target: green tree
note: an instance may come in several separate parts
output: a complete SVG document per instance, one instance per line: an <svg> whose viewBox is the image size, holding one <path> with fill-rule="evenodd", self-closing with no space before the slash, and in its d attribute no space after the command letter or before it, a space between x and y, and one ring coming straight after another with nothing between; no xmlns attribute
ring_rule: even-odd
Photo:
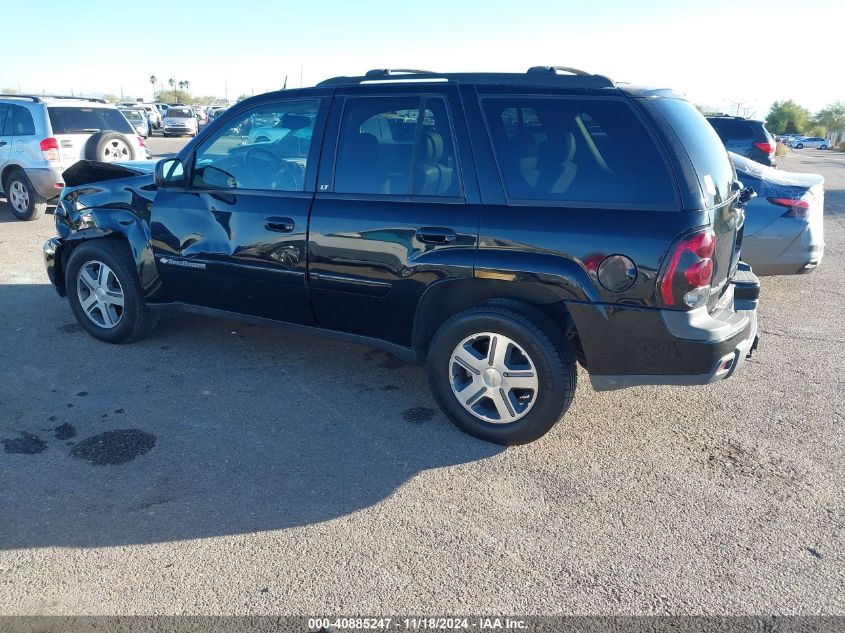
<svg viewBox="0 0 845 633"><path fill-rule="evenodd" d="M116 103L120 100L118 96L111 94L104 94L102 98L110 103Z"/></svg>
<svg viewBox="0 0 845 633"><path fill-rule="evenodd" d="M246 99L250 97L252 95L245 94L241 94L237 99L238 103L239 102Z"/></svg>
<svg viewBox="0 0 845 633"><path fill-rule="evenodd" d="M811 113L805 108L799 105L790 99L785 101L775 101L772 105L770 110L766 118L766 125L770 132L775 134L802 133L806 132L809 128L811 124Z"/></svg>
<svg viewBox="0 0 845 633"><path fill-rule="evenodd" d="M19 91L15 88L6 87L8 88L2 88L2 90L0 90L0 93L10 95L19 93L17 92Z"/></svg>
<svg viewBox="0 0 845 633"><path fill-rule="evenodd" d="M157 81L157 77L155 75L151 75L149 78L149 82L151 83L154 97L155 99L155 85Z"/></svg>
<svg viewBox="0 0 845 633"><path fill-rule="evenodd" d="M845 101L838 101L830 104L816 114L815 119L816 125L824 130L824 134L834 131L840 131L845 130Z"/></svg>
<svg viewBox="0 0 845 633"><path fill-rule="evenodd" d="M190 94L182 90L164 90L155 95L157 101L163 103L177 103L192 104L194 101Z"/></svg>

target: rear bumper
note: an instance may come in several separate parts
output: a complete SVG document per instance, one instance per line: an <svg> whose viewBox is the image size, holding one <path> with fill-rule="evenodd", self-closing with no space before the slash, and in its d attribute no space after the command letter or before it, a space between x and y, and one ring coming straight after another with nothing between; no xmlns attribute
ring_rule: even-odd
<svg viewBox="0 0 845 633"><path fill-rule="evenodd" d="M743 237L742 254L743 259L751 264L756 274L763 276L797 274L811 272L820 264L824 254L823 224L819 222L814 224L795 218L779 218L755 234Z"/></svg>
<svg viewBox="0 0 845 633"><path fill-rule="evenodd" d="M59 184L63 185L62 169L40 168L29 168L25 170L26 174L39 196L49 201L57 197L61 192L61 187L55 186Z"/></svg>
<svg viewBox="0 0 845 633"><path fill-rule="evenodd" d="M724 295L723 307L710 315L705 307L689 311L671 310L640 310L624 309L613 317L622 327L620 332L610 324L611 329L604 339L586 339L582 336L591 382L596 390L611 390L642 385L703 385L728 378L736 374L757 346L759 339L757 311L760 280L748 269L739 271Z"/></svg>

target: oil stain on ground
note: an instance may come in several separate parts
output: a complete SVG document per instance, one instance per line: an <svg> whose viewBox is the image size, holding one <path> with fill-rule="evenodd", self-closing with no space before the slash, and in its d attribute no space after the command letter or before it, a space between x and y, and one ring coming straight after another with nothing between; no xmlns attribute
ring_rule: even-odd
<svg viewBox="0 0 845 633"><path fill-rule="evenodd" d="M94 465L119 465L124 464L146 453L156 445L156 436L136 429L125 429L105 432L81 441L71 449L71 457L86 461Z"/></svg>
<svg viewBox="0 0 845 633"><path fill-rule="evenodd" d="M402 413L404 420L411 423L420 423L429 421L434 418L435 412L433 409L426 407L415 407L404 410Z"/></svg>
<svg viewBox="0 0 845 633"><path fill-rule="evenodd" d="M20 454L37 454L43 452L47 447L45 442L35 435L25 432L20 432L21 438L7 439L2 440L5 453Z"/></svg>
<svg viewBox="0 0 845 633"><path fill-rule="evenodd" d="M74 426L68 423L64 423L53 430L55 438L59 440L67 440L73 438L76 434L76 430Z"/></svg>

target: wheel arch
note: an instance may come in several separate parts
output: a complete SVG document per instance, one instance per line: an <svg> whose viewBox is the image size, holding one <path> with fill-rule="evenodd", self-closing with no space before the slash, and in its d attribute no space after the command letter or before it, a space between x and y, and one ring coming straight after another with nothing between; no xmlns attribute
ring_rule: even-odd
<svg viewBox="0 0 845 633"><path fill-rule="evenodd" d="M579 362L585 366L587 362L575 323L564 299L555 289L539 283L518 283L494 279L469 278L465 279L446 279L431 285L422 296L415 315L412 341L414 355L421 362L425 360L431 340L441 325L453 315L470 308L493 302L510 304L517 309L520 305L530 306L541 311L558 325Z"/></svg>
<svg viewBox="0 0 845 633"><path fill-rule="evenodd" d="M15 163L11 163L6 165L0 173L0 185L5 193L6 189L6 180L14 171L19 170L26 172L22 166Z"/></svg>
<svg viewBox="0 0 845 633"><path fill-rule="evenodd" d="M64 275L67 263L74 250L83 244L102 239L119 240L126 245L135 263L136 270L145 298L152 299L161 286L150 241L148 228L132 213L123 209L94 209L85 209L89 226L73 232L63 239L60 251L56 255L57 265L55 271L57 288L64 288Z"/></svg>

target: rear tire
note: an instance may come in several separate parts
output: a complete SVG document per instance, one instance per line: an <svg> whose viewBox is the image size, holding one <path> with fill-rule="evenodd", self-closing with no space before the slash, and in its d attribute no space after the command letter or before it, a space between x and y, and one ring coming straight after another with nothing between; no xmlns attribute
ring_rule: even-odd
<svg viewBox="0 0 845 633"><path fill-rule="evenodd" d="M800 144L800 143L795 146L796 149L803 149L803 144Z"/></svg>
<svg viewBox="0 0 845 633"><path fill-rule="evenodd" d="M8 176L3 186L11 211L17 219L27 221L34 221L43 216L47 208L47 201L38 194L23 170L16 170Z"/></svg>
<svg viewBox="0 0 845 633"><path fill-rule="evenodd" d="M827 150L828 148L828 146L826 145L822 145L818 148L821 150Z"/></svg>
<svg viewBox="0 0 845 633"><path fill-rule="evenodd" d="M442 409L459 429L479 439L507 446L528 443L541 437L553 427L570 406L576 387L575 358L565 341L562 332L550 318L533 307L503 301L490 303L463 311L447 320L437 331L429 347L427 371L431 389Z"/></svg>
<svg viewBox="0 0 845 633"><path fill-rule="evenodd" d="M121 241L107 238L89 241L74 249L68 261L65 272L65 289L72 309L80 325L94 338L114 344L130 342L141 339L153 330L158 321L158 315L146 306L135 266L127 245Z"/></svg>

